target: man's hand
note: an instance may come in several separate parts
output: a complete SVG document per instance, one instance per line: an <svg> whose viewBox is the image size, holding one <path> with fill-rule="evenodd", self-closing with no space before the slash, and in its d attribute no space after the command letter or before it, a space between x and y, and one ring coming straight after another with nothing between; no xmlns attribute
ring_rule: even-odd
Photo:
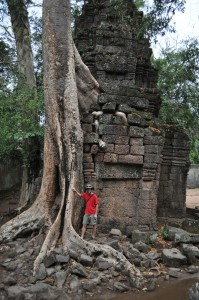
<svg viewBox="0 0 199 300"><path fill-rule="evenodd" d="M81 197L81 193L79 193L73 186L72 191L78 195L80 197Z"/></svg>
<svg viewBox="0 0 199 300"><path fill-rule="evenodd" d="M97 214L94 214L94 218L97 219Z"/></svg>

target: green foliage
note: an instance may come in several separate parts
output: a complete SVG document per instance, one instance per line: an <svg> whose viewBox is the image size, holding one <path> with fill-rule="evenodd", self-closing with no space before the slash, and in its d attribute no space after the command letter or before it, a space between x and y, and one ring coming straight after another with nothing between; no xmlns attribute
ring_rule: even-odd
<svg viewBox="0 0 199 300"><path fill-rule="evenodd" d="M168 226L161 226L159 230L158 231L158 237L161 237L166 240L167 239L169 235L169 231L167 227Z"/></svg>
<svg viewBox="0 0 199 300"><path fill-rule="evenodd" d="M20 151L23 157L27 156L26 155L24 146L26 141L31 137L36 137L34 136L43 137L42 113L43 115L43 98L42 91L38 93L38 98L36 98L33 92L25 88L21 89L16 88L13 92L0 92L0 125L1 129L0 134L0 159L8 156L16 150ZM40 115L41 121L38 120Z"/></svg>
<svg viewBox="0 0 199 300"><path fill-rule="evenodd" d="M167 31L171 32L175 32L175 30L173 26L171 26L171 21L176 12L177 11L184 12L184 5L186 0L154 0L151 7L147 6L147 12L144 19L144 25L146 29L148 36L152 39L156 41L157 36L158 34L162 36L164 36Z"/></svg>
<svg viewBox="0 0 199 300"><path fill-rule="evenodd" d="M198 88L199 80L199 43L196 39L182 42L181 47L176 50L168 48L162 51L162 54L160 58L153 61L154 65L159 71L159 77L158 86L161 94L162 104L159 117L166 123L179 123L187 132L192 142L192 148L190 160L193 163L198 161L197 141L199 138L199 92Z"/></svg>
<svg viewBox="0 0 199 300"><path fill-rule="evenodd" d="M193 164L199 164L199 139L195 139L197 140L193 140L192 142L190 156L190 163Z"/></svg>

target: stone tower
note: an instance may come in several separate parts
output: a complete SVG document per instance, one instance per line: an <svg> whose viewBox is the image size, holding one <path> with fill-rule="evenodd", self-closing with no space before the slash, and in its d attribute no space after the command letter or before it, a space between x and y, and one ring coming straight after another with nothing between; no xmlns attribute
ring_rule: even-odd
<svg viewBox="0 0 199 300"><path fill-rule="evenodd" d="M84 62L98 81L103 91L98 100L97 104L92 107L89 112L82 115L82 128L84 132L84 182L93 182L100 200L99 226L101 230L106 231L113 227L119 228L126 233L130 232L134 229L148 230L156 227L161 164L162 162L165 138L165 131L155 125L161 103L157 88L158 73L152 66L150 62L152 51L148 41L142 34L138 34L139 28L139 20L143 17L130 0L124 4L119 0L91 0L85 1L81 16L77 18L75 28L75 42Z"/></svg>

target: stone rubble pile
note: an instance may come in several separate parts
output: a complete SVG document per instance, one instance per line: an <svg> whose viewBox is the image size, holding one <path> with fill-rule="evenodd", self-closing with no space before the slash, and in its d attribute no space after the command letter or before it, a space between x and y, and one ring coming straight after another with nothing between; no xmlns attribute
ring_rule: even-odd
<svg viewBox="0 0 199 300"><path fill-rule="evenodd" d="M34 276L32 272L34 260L39 252L42 236L31 239L23 238L0 246L0 300L7 299L5 300L22 299L26 300L41 299L78 299L83 299L89 296L100 296L101 294L112 295L122 292L138 292L135 285L135 280L129 277L128 273L120 263L114 265L111 259L103 256L99 253L95 256L71 250L66 254L60 245L45 258ZM168 237L166 241L159 237L159 232L141 232L138 230L133 231L131 235L125 236L117 229L113 228L108 235L99 235L93 243L105 244L110 246L120 252L133 264L139 269L145 280L143 289L150 291L154 290L158 282L165 280L180 278L189 274L197 274L199 270L199 234L193 234L177 228L171 227L166 227ZM199 299L193 297L189 299Z"/></svg>

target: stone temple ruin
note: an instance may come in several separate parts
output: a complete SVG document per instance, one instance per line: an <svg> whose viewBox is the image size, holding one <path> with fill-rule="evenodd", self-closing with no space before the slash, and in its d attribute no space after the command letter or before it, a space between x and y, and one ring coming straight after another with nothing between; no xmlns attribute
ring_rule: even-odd
<svg viewBox="0 0 199 300"><path fill-rule="evenodd" d="M151 230L156 228L157 220L165 222L171 219L181 220L185 217L186 209L186 179L188 170L189 140L186 134L177 126L158 126L158 114L161 102L157 87L158 72L152 66L150 60L152 53L148 39L138 36L137 24L142 17L142 13L138 11L131 1L126 1L122 9L114 10L114 5L122 1L98 0L94 1L88 0L84 4L81 16L76 19L75 30L75 43L85 63L99 83L104 92L98 97L98 103L92 107L89 112L82 115L82 128L84 132L84 158L83 169L85 182L93 182L100 200L99 227L100 231L107 231L114 226L127 233L135 229L144 230ZM130 16L134 24L128 22Z"/></svg>

